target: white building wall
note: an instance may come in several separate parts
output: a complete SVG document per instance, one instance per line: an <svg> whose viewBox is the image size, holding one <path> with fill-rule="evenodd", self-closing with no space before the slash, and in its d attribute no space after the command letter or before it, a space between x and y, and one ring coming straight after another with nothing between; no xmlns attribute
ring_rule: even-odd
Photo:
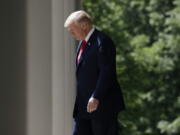
<svg viewBox="0 0 180 135"><path fill-rule="evenodd" d="M52 122L53 120L52 126L53 124L52 132L53 130L53 135L71 135L72 133L72 111L74 102L75 84L75 66L74 62L75 56L75 48L73 40L69 36L67 33L66 29L64 29L64 21L70 13L74 8L74 1L72 0L52 0L52 91L53 89L52 96L53 98L52 107L53 112L52 116L53 116Z"/></svg>
<svg viewBox="0 0 180 135"><path fill-rule="evenodd" d="M74 41L67 32L67 31L63 26L65 20L69 13L75 9L75 5L77 5L76 0L19 0L11 1L3 0L1 4L1 16L2 20L0 25L1 29L0 52L0 58L1 62L0 67L0 77L1 83L0 88L1 92L0 97L1 108L0 115L0 134L5 135L71 135L73 122L72 115L75 91L75 65L74 61L75 57L75 48Z"/></svg>

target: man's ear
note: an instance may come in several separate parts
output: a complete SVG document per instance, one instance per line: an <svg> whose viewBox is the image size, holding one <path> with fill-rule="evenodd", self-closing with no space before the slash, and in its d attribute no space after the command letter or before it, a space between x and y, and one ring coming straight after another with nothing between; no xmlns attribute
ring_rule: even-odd
<svg viewBox="0 0 180 135"><path fill-rule="evenodd" d="M87 27L87 23L82 23L81 26L81 27L84 31Z"/></svg>

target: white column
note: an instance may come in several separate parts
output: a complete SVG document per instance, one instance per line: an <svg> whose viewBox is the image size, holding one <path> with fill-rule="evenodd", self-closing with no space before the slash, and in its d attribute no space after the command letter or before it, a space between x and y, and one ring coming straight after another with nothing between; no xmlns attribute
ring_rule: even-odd
<svg viewBox="0 0 180 135"><path fill-rule="evenodd" d="M73 40L69 36L63 26L64 26L64 22L66 18L69 14L74 8L74 4L73 0L52 0L52 94L53 100L52 104L53 110L53 135L71 135L72 133L72 113L74 101L75 85L75 75L74 66L75 68L74 59L75 55L74 50L75 48Z"/></svg>
<svg viewBox="0 0 180 135"><path fill-rule="evenodd" d="M65 19L74 8L74 0L27 0L27 135L71 135L72 131L72 112L74 103L75 83L75 66L74 62L75 52L74 40L69 36L63 26Z"/></svg>
<svg viewBox="0 0 180 135"><path fill-rule="evenodd" d="M51 75L52 70L51 61L51 5L51 0L27 0L27 135L51 135L52 127L52 91L51 87L52 82Z"/></svg>

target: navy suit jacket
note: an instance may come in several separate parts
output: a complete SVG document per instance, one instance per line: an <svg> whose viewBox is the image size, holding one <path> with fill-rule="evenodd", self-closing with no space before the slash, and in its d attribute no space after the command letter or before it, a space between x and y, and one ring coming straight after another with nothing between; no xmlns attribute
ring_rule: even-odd
<svg viewBox="0 0 180 135"><path fill-rule="evenodd" d="M81 56L79 64L76 63L76 70L77 88L76 99L74 108L73 117L78 119L104 118L112 116L125 108L120 86L119 86L116 75L116 59L115 61L116 53L115 47L113 43L113 42L108 36L101 32L96 29L95 29L86 45L86 47ZM99 100L99 105L96 111L89 113L87 111L87 107L88 101L92 96L97 99ZM81 42L80 43L77 50L77 54L78 54Z"/></svg>

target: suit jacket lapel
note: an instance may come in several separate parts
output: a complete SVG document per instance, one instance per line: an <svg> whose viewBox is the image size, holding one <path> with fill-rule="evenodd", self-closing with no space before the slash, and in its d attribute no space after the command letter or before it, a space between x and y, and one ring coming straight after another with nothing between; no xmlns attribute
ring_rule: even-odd
<svg viewBox="0 0 180 135"><path fill-rule="evenodd" d="M93 44L94 40L94 39L96 35L96 28L95 30L92 34L89 40L86 45L85 50L84 50L80 59L79 64L76 64L77 68L76 67L76 72L77 72L82 62L85 58L87 53L93 45L94 43ZM77 55L78 55L80 49L81 41L77 51ZM75 57L77 58L77 56ZM77 63L77 62L76 61L76 63Z"/></svg>
<svg viewBox="0 0 180 135"><path fill-rule="evenodd" d="M80 49L82 41L80 41L77 48L76 55L76 60L75 58L76 62L76 68L78 66L77 59Z"/></svg>
<svg viewBox="0 0 180 135"><path fill-rule="evenodd" d="M88 51L91 46L89 42L87 42L86 46L80 58L80 60L78 65L82 62L86 55Z"/></svg>

